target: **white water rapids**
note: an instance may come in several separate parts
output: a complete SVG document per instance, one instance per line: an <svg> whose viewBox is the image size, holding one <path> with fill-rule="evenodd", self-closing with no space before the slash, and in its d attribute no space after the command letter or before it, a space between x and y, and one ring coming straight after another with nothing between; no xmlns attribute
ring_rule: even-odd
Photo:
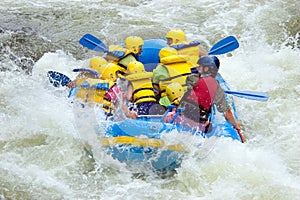
<svg viewBox="0 0 300 200"><path fill-rule="evenodd" d="M272 199L287 200L300 199L300 141L299 137L300 117L300 52L299 47L300 27L299 0L222 0L218 1L204 0L167 1L149 0L111 0L107 1L95 0L39 0L21 1L1 0L0 5L0 62L0 199L169 199ZM220 137L204 158L199 159L197 150L191 155L186 157L174 176L163 178L153 175L139 178L121 164L109 159L99 159L95 162L88 157L79 138L73 111L67 99L68 90L53 88L45 75L48 70L60 71L73 78L76 74L72 73L72 69L87 64L86 60L99 53L81 47L78 41L86 33L91 33L108 45L122 42L127 36L136 35L145 38L154 38L163 37L167 31L174 28L185 30L188 39L199 40L206 51L216 42L227 36L234 34L241 46L229 55L220 55L221 67L220 72L233 90L244 90L266 92L271 96L266 103L234 97L238 114L247 142L244 144Z"/></svg>

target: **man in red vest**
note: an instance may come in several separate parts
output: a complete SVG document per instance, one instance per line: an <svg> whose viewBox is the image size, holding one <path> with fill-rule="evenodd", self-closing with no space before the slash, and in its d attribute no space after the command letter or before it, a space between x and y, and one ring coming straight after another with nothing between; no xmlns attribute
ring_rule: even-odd
<svg viewBox="0 0 300 200"><path fill-rule="evenodd" d="M212 106L216 105L217 110L221 113L224 113L225 119L232 124L234 128L238 131L240 131L240 127L238 122L234 118L230 105L227 104L225 95L224 91L217 82L215 78L218 72L219 68L219 64L218 59L214 56L202 56L198 62L199 66L198 70L199 74L190 75L187 79L188 90L185 94L179 106L185 108L182 112L181 122L180 123L194 128L197 127L201 130L205 132L209 132L210 126L210 117Z"/></svg>

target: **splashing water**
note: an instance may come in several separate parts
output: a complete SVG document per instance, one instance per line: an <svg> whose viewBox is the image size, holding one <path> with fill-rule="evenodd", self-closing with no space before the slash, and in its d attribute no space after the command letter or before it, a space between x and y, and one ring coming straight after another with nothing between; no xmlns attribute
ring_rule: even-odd
<svg viewBox="0 0 300 200"><path fill-rule="evenodd" d="M300 141L297 136L299 132L300 85L298 68L300 63L299 38L299 4L297 0L273 1L253 0L231 1L223 0L218 2L189 0L185 1L163 1L151 0L106 1L92 0L88 1L34 0L29 2L4 0L0 2L1 17L0 32L0 157L0 199L174 199L300 199L300 169L299 151ZM271 98L266 102L259 102L235 98L238 115L248 142L244 144L225 138L213 138L202 148L192 148L175 175L167 178L160 178L154 174L138 177L124 166L106 156L100 150L93 161L84 150L84 142L78 128L82 127L74 115L74 108L68 102L66 88L53 89L45 74L48 70L60 71L72 78L76 76L71 69L87 65L86 60L99 53L88 50L79 45L78 40L87 32L99 37L106 45L121 43L128 35L136 35L145 38L153 38L164 37L166 32L173 28L185 30L188 39L200 41L203 49L208 50L216 42L229 35L236 36L240 44L239 48L230 54L220 56L221 65L220 72L233 90L243 90L268 92ZM189 141L184 135L178 136L169 139L181 139ZM87 131L87 138L96 136Z"/></svg>

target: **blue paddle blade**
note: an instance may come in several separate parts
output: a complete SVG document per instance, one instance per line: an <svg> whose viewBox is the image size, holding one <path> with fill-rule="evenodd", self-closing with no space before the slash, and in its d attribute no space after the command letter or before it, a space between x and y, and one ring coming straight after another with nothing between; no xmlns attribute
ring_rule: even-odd
<svg viewBox="0 0 300 200"><path fill-rule="evenodd" d="M68 83L71 82L71 79L65 75L59 72L52 71L48 71L47 75L48 75L50 83L52 83L54 87L65 86L67 86Z"/></svg>
<svg viewBox="0 0 300 200"><path fill-rule="evenodd" d="M238 42L234 36L229 36L225 38L218 42L212 47L208 53L210 55L218 55L227 53L234 50L239 47L239 43Z"/></svg>
<svg viewBox="0 0 300 200"><path fill-rule="evenodd" d="M100 40L94 36L90 34L86 34L80 39L79 43L85 47L87 47L89 49L94 50L100 52L106 52L108 51L108 47Z"/></svg>
<svg viewBox="0 0 300 200"><path fill-rule="evenodd" d="M267 101L269 99L269 95L266 93L261 92L245 91L233 91L227 90L223 92L225 92L225 93L234 95L235 96L248 99L252 100L263 101Z"/></svg>

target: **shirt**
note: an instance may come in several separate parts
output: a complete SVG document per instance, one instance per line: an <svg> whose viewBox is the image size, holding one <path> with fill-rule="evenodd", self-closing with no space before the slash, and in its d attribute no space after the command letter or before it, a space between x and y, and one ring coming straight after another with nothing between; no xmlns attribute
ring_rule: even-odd
<svg viewBox="0 0 300 200"><path fill-rule="evenodd" d="M161 64L157 66L153 71L153 75L152 82L156 84L159 84L160 81L165 79L169 78L169 74L167 69L162 65Z"/></svg>

